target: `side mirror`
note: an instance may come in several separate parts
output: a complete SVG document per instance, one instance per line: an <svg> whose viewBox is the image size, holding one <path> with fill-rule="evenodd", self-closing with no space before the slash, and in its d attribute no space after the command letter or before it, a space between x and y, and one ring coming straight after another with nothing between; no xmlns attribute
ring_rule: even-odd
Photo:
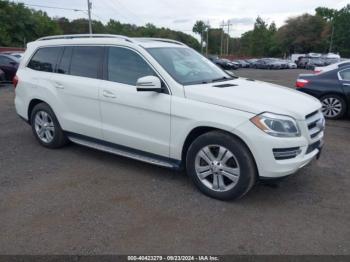
<svg viewBox="0 0 350 262"><path fill-rule="evenodd" d="M136 85L137 91L142 92L151 91L156 92L160 92L162 91L161 82L159 78L155 76L146 76L138 79Z"/></svg>

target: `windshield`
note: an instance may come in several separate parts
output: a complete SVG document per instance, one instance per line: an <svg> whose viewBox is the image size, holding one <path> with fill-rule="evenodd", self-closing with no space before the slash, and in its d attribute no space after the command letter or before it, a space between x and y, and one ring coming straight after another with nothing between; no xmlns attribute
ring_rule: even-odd
<svg viewBox="0 0 350 262"><path fill-rule="evenodd" d="M190 48L174 47L163 47L161 48L148 48L147 50L168 73L179 83L183 85L190 85L197 84L214 82L219 81L224 81L233 78L230 76L209 60Z"/></svg>

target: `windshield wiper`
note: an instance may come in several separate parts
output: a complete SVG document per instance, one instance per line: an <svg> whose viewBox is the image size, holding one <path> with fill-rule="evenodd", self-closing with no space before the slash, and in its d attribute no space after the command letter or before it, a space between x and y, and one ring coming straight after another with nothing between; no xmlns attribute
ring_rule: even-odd
<svg viewBox="0 0 350 262"><path fill-rule="evenodd" d="M224 77L213 79L209 82L218 82L222 81L231 80L234 78L232 77L225 77L224 75Z"/></svg>

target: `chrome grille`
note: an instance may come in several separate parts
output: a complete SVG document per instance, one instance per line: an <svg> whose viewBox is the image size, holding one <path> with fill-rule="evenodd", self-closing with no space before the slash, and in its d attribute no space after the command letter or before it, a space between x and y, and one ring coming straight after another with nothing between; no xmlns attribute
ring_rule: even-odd
<svg viewBox="0 0 350 262"><path fill-rule="evenodd" d="M306 122L309 134L311 139L315 138L316 137L324 130L325 126L325 120L323 115L321 111L316 111L306 115Z"/></svg>

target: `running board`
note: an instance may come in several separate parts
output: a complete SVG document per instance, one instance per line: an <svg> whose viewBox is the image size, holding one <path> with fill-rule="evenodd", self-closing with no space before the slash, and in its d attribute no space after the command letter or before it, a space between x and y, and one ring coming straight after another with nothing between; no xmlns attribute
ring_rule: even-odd
<svg viewBox="0 0 350 262"><path fill-rule="evenodd" d="M155 157L147 156L146 156L141 153L132 152L128 150L121 149L111 146L103 144L93 141L89 141L86 139L68 135L68 139L74 143L91 148L99 150L117 155L125 157L144 162L164 167L169 168L175 169L179 169L180 165L174 161L174 164L170 161L162 160Z"/></svg>

